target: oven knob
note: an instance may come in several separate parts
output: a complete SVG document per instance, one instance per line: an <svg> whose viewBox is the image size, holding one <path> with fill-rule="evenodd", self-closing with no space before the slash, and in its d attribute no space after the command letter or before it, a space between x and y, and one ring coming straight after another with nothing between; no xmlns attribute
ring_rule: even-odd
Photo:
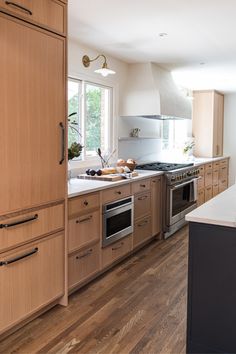
<svg viewBox="0 0 236 354"><path fill-rule="evenodd" d="M192 171L188 171L187 174L187 176L192 176Z"/></svg>
<svg viewBox="0 0 236 354"><path fill-rule="evenodd" d="M183 175L183 178L186 178L187 176L187 174L185 172Z"/></svg>
<svg viewBox="0 0 236 354"><path fill-rule="evenodd" d="M176 176L171 176L171 181L175 181L176 180Z"/></svg>

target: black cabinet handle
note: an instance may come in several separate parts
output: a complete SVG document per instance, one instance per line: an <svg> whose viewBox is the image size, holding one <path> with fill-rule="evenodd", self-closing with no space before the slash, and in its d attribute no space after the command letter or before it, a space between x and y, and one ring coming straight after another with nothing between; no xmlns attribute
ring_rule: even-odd
<svg viewBox="0 0 236 354"><path fill-rule="evenodd" d="M147 199L148 197L146 194L145 196L140 197L137 199L141 201Z"/></svg>
<svg viewBox="0 0 236 354"><path fill-rule="evenodd" d="M138 223L138 227L140 227L145 226L148 222L146 219L145 221L139 224Z"/></svg>
<svg viewBox="0 0 236 354"><path fill-rule="evenodd" d="M144 184L140 184L140 188L141 187L145 188L147 186Z"/></svg>
<svg viewBox="0 0 236 354"><path fill-rule="evenodd" d="M61 161L60 159L59 164L62 164L64 162L65 158L65 128L62 122L60 122L59 125L61 129Z"/></svg>
<svg viewBox="0 0 236 354"><path fill-rule="evenodd" d="M80 256L76 256L77 261L79 259L80 259L84 258L92 254L93 250L94 249L89 249L88 251Z"/></svg>
<svg viewBox="0 0 236 354"><path fill-rule="evenodd" d="M28 9L14 2L10 1L5 1L5 4L8 5L15 7L18 9L23 11L24 12L25 12L30 15L33 15L33 13Z"/></svg>
<svg viewBox="0 0 236 354"><path fill-rule="evenodd" d="M76 221L77 224L89 221L91 220L93 216L91 215L88 217L83 219L77 220Z"/></svg>
<svg viewBox="0 0 236 354"><path fill-rule="evenodd" d="M116 195L117 194L121 195L121 191L116 191Z"/></svg>
<svg viewBox="0 0 236 354"><path fill-rule="evenodd" d="M33 255L38 252L38 247L35 248L31 251L28 252L24 254L11 259L5 261L1 261L0 264L0 266L5 266L18 261L22 259L26 258Z"/></svg>
<svg viewBox="0 0 236 354"><path fill-rule="evenodd" d="M89 202L88 204L88 201L85 200L83 204L86 206L88 206Z"/></svg>
<svg viewBox="0 0 236 354"><path fill-rule="evenodd" d="M17 221L7 224L0 224L0 229L3 228L8 228L12 227L26 223L37 220L38 218L38 214L35 214L34 216L24 219Z"/></svg>

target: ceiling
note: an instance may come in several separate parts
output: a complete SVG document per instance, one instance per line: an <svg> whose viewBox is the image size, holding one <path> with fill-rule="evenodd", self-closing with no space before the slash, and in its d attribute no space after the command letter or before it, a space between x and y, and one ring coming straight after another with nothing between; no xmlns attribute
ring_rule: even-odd
<svg viewBox="0 0 236 354"><path fill-rule="evenodd" d="M151 61L159 64L172 71L177 82L183 86L193 89L217 89L225 92L236 91L236 22L235 18L236 8L236 0L126 0L69 0L69 36L93 48L129 63ZM169 35L162 37L158 35L163 32Z"/></svg>

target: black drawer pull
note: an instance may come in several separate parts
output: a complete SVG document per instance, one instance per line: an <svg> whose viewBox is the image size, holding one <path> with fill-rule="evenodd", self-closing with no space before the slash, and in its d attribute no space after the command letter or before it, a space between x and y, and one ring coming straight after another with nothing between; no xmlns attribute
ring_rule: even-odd
<svg viewBox="0 0 236 354"><path fill-rule="evenodd" d="M121 248L123 248L121 247L125 244L122 242L121 243L119 246L115 247L112 248L113 252L115 250L117 250Z"/></svg>
<svg viewBox="0 0 236 354"><path fill-rule="evenodd" d="M13 222L14 223L4 224L0 224L0 229L3 228L8 228L12 227L26 223L33 221L38 219L38 214L35 214L34 216L21 220Z"/></svg>
<svg viewBox="0 0 236 354"><path fill-rule="evenodd" d="M0 266L5 266L18 261L22 259L26 258L33 255L38 252L38 247L35 248L31 251L28 252L24 254L11 259L5 261L1 261L0 264Z"/></svg>
<svg viewBox="0 0 236 354"><path fill-rule="evenodd" d="M148 197L146 194L145 196L140 197L137 199L141 201L147 199Z"/></svg>
<svg viewBox="0 0 236 354"><path fill-rule="evenodd" d="M145 188L147 186L144 184L140 184L140 188L141 187Z"/></svg>
<svg viewBox="0 0 236 354"><path fill-rule="evenodd" d="M79 259L80 259L84 258L92 254L93 250L94 249L89 249L88 251L80 256L76 256L77 261Z"/></svg>
<svg viewBox="0 0 236 354"><path fill-rule="evenodd" d="M148 222L148 220L145 220L145 221L139 224L138 223L138 227L140 227L145 226Z"/></svg>
<svg viewBox="0 0 236 354"><path fill-rule="evenodd" d="M89 221L91 220L93 216L91 215L88 217L83 219L77 220L76 221L77 224Z"/></svg>
<svg viewBox="0 0 236 354"><path fill-rule="evenodd" d="M15 7L18 9L23 11L30 15L33 15L33 13L28 9L16 3L9 1L5 1L5 4L8 5Z"/></svg>
<svg viewBox="0 0 236 354"><path fill-rule="evenodd" d="M114 193L121 195L121 191L117 191Z"/></svg>
<svg viewBox="0 0 236 354"><path fill-rule="evenodd" d="M88 201L85 200L83 204L86 206L88 206L89 202L88 204Z"/></svg>

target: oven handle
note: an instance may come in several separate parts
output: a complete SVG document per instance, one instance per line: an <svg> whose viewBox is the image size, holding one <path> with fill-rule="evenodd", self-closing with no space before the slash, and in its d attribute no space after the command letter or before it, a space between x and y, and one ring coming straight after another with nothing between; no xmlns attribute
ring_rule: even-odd
<svg viewBox="0 0 236 354"><path fill-rule="evenodd" d="M196 177L198 178L194 178L186 182L180 184L176 186L173 186L169 189L173 190L178 189L195 181L196 181L202 177Z"/></svg>

